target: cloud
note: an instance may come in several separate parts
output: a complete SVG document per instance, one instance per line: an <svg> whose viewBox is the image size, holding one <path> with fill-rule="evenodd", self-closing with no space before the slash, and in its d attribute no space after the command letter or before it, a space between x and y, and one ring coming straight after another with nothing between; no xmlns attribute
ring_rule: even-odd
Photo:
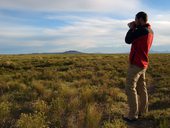
<svg viewBox="0 0 170 128"><path fill-rule="evenodd" d="M61 51L63 48L63 51L71 49L83 50L92 49L97 49L102 51L102 48L107 52L106 48L113 49L112 53L116 49L114 48L121 49L122 47L126 47L128 52L129 46L125 44L124 39L126 33L128 29L127 23L134 19L122 19L120 20L109 17L100 16L92 17L86 17L74 15L69 15L64 17L50 16L52 17L46 16L51 20L66 20L70 18L71 22L63 26L58 26L51 28L47 27L43 28L40 28L36 26L18 25L13 27L13 24L6 26L5 27L1 26L0 37L1 37L0 42L1 45L16 46L22 46L26 48L30 47L34 47L34 49L44 49L49 46L52 47L46 51L55 51L53 50ZM160 21L152 21L151 23L153 27L155 33L153 46L157 46L166 45L170 45L169 40L170 40L169 36L170 22L166 21Z"/></svg>
<svg viewBox="0 0 170 128"><path fill-rule="evenodd" d="M170 28L170 14L168 13L160 13L156 14L152 17L151 22L154 32L154 44L152 45L158 46L165 45L169 45L170 47L170 30L169 32Z"/></svg>
<svg viewBox="0 0 170 128"><path fill-rule="evenodd" d="M33 28L20 26L16 27L9 26L11 27L1 27L0 35L1 39L2 37L5 38L10 38L8 37L13 38L30 38L36 35L37 35L37 31L41 31L40 30Z"/></svg>
<svg viewBox="0 0 170 128"><path fill-rule="evenodd" d="M159 14L155 15L154 20L158 21L162 20L163 21L170 21L170 12L167 12L163 14Z"/></svg>
<svg viewBox="0 0 170 128"><path fill-rule="evenodd" d="M45 29L44 32L46 35L53 36L61 36L61 38L64 34L64 40L63 38L61 42L65 43L63 44L67 44L70 42L71 46L72 45L82 46L83 49L86 45L86 47L90 47L107 46L107 45L111 46L121 46L120 42L124 43L124 37L126 29L127 29L126 26L127 21L125 20L120 20L112 19L107 17L104 17L100 18L93 18L86 19L88 18L82 18L81 20L77 21L76 20L73 24L65 26L66 27L58 28L54 29L54 28L49 29Z"/></svg>
<svg viewBox="0 0 170 128"><path fill-rule="evenodd" d="M3 1L0 1L0 8L6 8L10 9L11 8L16 9L40 11L98 11L102 12L109 11L118 12L120 13L130 11L137 9L140 5L140 0L128 0L128 2L125 0L85 0L14 0L7 0Z"/></svg>
<svg viewBox="0 0 170 128"><path fill-rule="evenodd" d="M51 1L43 0L44 1L38 0L35 1L31 0L8 0L4 1L0 1L0 9L8 9L12 8L14 10L18 8L19 12L24 12L18 14L13 12L7 13L0 12L0 37L1 51L9 52L9 49L13 51L17 48L17 52L22 51L21 48L30 50L33 49L32 52L39 51L53 52L62 51L73 49L84 51L107 52L120 52L129 51L130 45L126 45L124 41L125 34L128 30L127 23L133 20L135 14L137 10L142 9L141 5L140 0L129 0L128 2L124 0L114 1L116 0L71 0L73 1L67 0L60 1L56 0L49 0ZM169 13L153 13L150 11L151 16L150 21L153 28L155 34L154 39L153 46L170 46L170 34L169 30L170 28L170 17ZM25 14L27 16L22 16Z"/></svg>
<svg viewBox="0 0 170 128"><path fill-rule="evenodd" d="M107 17L87 17L85 18L80 16L80 17L77 16L76 20L72 20L72 22L61 27L55 26L57 27L51 28L41 28L33 26L17 25L17 27L15 22L15 27L13 27L13 23L9 24L5 27L1 27L0 38L0 43L1 45L16 46L35 47L36 48L50 46L57 49L58 46L61 50L61 48L70 49L77 49L81 50L90 48L105 47L115 47L120 46L125 43L124 42L124 38L125 32L127 29L126 25L127 21L125 20L120 20L114 19Z"/></svg>

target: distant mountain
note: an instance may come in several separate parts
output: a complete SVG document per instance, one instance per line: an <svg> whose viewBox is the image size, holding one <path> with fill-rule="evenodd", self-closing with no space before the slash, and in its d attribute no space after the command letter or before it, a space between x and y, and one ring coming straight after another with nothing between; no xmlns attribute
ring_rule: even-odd
<svg viewBox="0 0 170 128"><path fill-rule="evenodd" d="M69 51L61 52L57 52L47 53L49 52L45 53L30 53L33 54L129 54L129 52L126 52L122 53L124 52L120 53L107 53L99 52L95 52L87 53L74 50L67 50ZM170 51L159 51L151 50L150 53L153 54L158 53L159 54L170 53Z"/></svg>
<svg viewBox="0 0 170 128"><path fill-rule="evenodd" d="M83 54L83 52L81 52L73 50L71 50L63 52L63 54Z"/></svg>
<svg viewBox="0 0 170 128"><path fill-rule="evenodd" d="M70 51L60 52L53 52L47 53L49 52L45 53L46 52L42 53L31 53L34 54L87 54L85 53L74 50L68 50Z"/></svg>

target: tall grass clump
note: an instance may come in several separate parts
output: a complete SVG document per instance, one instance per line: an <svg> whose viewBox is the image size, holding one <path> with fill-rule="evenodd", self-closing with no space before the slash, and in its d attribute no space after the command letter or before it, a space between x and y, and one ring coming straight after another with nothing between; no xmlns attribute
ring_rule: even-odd
<svg viewBox="0 0 170 128"><path fill-rule="evenodd" d="M44 113L37 112L39 113L30 114L26 114L22 113L19 119L17 120L16 125L18 128L48 128L48 125L46 121L46 115L45 117Z"/></svg>
<svg viewBox="0 0 170 128"><path fill-rule="evenodd" d="M99 110L95 104L91 104L87 106L85 112L86 110L85 114L86 112L85 119L85 127L88 128L98 128L100 125L100 123L102 115L101 111L99 111Z"/></svg>
<svg viewBox="0 0 170 128"><path fill-rule="evenodd" d="M104 122L104 126L103 124L102 128L127 128L127 124L126 126L125 122L123 122L123 121L119 119L116 119L110 122Z"/></svg>
<svg viewBox="0 0 170 128"><path fill-rule="evenodd" d="M8 121L11 115L10 116L11 109L12 105L11 107L12 104L8 102L4 101L5 102L1 102L0 105L0 125L6 124L4 123L7 121Z"/></svg>

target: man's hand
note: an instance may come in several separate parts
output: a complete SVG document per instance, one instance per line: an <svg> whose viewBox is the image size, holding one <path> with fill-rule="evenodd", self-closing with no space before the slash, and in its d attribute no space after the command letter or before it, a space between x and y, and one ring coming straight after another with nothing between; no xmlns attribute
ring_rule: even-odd
<svg viewBox="0 0 170 128"><path fill-rule="evenodd" d="M131 21L133 22L128 23L128 25L130 29L134 29L136 26L135 21Z"/></svg>

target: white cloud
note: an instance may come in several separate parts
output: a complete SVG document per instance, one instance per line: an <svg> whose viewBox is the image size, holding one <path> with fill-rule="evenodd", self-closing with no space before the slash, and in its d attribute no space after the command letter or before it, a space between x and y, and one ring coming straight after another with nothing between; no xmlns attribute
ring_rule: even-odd
<svg viewBox="0 0 170 128"><path fill-rule="evenodd" d="M168 12L164 14L159 14L154 17L154 19L159 21L160 20L166 21L170 21L170 12Z"/></svg>
<svg viewBox="0 0 170 128"><path fill-rule="evenodd" d="M121 46L124 42L124 37L126 32L128 28L126 26L127 21L125 20L117 20L106 17L101 17L103 18L88 18L90 19L84 18L86 19L82 18L81 20L77 21L72 24L61 28L51 29L45 29L44 32L46 35L53 36L64 36L62 40L58 41L56 41L56 44L58 44L58 42L62 42L64 44L69 44L73 46L81 46L82 48L86 47L93 47L111 46Z"/></svg>
<svg viewBox="0 0 170 128"><path fill-rule="evenodd" d="M6 15L0 12L0 19L3 19L4 22L0 21L0 44L9 46L18 46L33 47L37 48L50 46L53 47L51 51L57 50L59 51L63 50L76 49L88 49L93 48L112 47L118 49L125 46L124 38L126 33L128 29L127 24L130 21L135 19L121 19L123 14L128 14L128 16L134 18L134 16L141 6L140 0L131 0L127 1L123 0L115 1L117 0L61 0L63 1L55 0L14 0L5 0L0 2L0 8L10 9L14 9L29 10L31 15L33 10L41 19L37 22L41 23L41 20L50 20L54 22L59 20L62 21L67 21L67 23L62 26L57 25L52 27L41 27L41 25L37 26L36 24L28 25L27 20L32 20L28 18L22 19L22 17L16 17L11 13L12 16ZM168 13L157 14L149 12L152 17L150 20L155 34L154 39L153 45L157 46L164 45L170 46L170 14ZM110 16L102 14L102 12L113 12L117 15L110 15ZM43 14L35 11L40 11L44 12L51 11L47 13L49 15L41 15ZM81 11L88 12L88 15L81 15ZM89 13L93 11L96 12L91 15ZM64 14L59 11L64 12L64 11L69 12ZM75 11L79 13L70 13ZM35 15L36 20L39 19ZM112 16L116 17L118 18L112 18Z"/></svg>
<svg viewBox="0 0 170 128"><path fill-rule="evenodd" d="M73 15L73 19L71 23L61 27L51 28L42 28L25 26L23 25L12 27L12 25L7 27L2 27L1 25L0 37L6 38L4 39L6 40L1 39L0 44L6 44L18 46L33 47L37 48L42 47L51 46L60 51L62 50L60 49L79 49L81 50L90 48L107 47L119 48L120 47L125 46L124 38L127 31L128 30L127 23L133 19L121 20L113 19L109 17L86 17L76 16L75 20ZM162 45L170 45L169 39L170 40L169 34L170 35L169 31L170 27L170 22L166 21L152 21L151 24L153 27L154 33L155 33L153 45L157 46ZM69 16L67 17L63 17L66 18L72 18ZM25 38L29 40L24 40ZM51 19L55 20L54 18Z"/></svg>
<svg viewBox="0 0 170 128"><path fill-rule="evenodd" d="M7 27L1 27L0 32L0 37L9 38L29 38L33 37L38 34L37 32L41 30L33 28L28 27L18 26L19 27L15 27L9 26L11 27L5 26Z"/></svg>
<svg viewBox="0 0 170 128"><path fill-rule="evenodd" d="M14 0L6 0L2 1L2 0L0 2L0 8L8 8L29 10L48 11L98 11L102 12L109 11L113 11L121 13L124 12L131 12L136 9L139 8L140 4L140 0L127 0L129 1L123 0L83 0Z"/></svg>
<svg viewBox="0 0 170 128"><path fill-rule="evenodd" d="M109 46L111 47L120 46L125 43L124 42L124 38L127 27L126 25L127 21L125 20L120 20L112 19L108 17L93 17L88 18L80 17L78 19L72 23L65 26L63 26L59 28L42 28L25 26L23 25L12 27L13 25L12 24L7 27L1 27L0 38L1 36L0 44L18 45L27 46L25 47L33 46L38 47L42 46L42 47L47 45L49 46L60 47L60 46L72 49L73 48L83 49L99 47L105 47ZM4 39L6 40L2 40L2 38Z"/></svg>
<svg viewBox="0 0 170 128"><path fill-rule="evenodd" d="M156 14L153 16L152 17L151 22L154 32L154 44L152 45L158 46L165 45L169 45L170 47L170 30L169 32L170 28L170 12L165 12L167 13L160 13Z"/></svg>

